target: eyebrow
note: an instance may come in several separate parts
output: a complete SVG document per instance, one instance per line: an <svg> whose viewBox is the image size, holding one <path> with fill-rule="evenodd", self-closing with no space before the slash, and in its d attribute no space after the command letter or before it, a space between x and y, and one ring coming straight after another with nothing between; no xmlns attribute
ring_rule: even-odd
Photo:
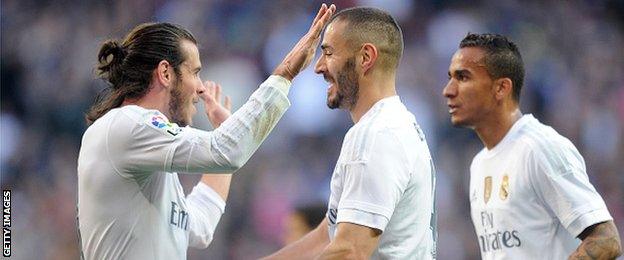
<svg viewBox="0 0 624 260"><path fill-rule="evenodd" d="M468 76L472 74L469 70L464 69L460 69L458 70L454 70L452 74L457 75L459 75ZM449 71L448 74L449 77L451 77L451 71Z"/></svg>
<svg viewBox="0 0 624 260"><path fill-rule="evenodd" d="M332 50L333 48L326 43L322 43L324 44L321 44L320 48L323 50L328 49Z"/></svg>

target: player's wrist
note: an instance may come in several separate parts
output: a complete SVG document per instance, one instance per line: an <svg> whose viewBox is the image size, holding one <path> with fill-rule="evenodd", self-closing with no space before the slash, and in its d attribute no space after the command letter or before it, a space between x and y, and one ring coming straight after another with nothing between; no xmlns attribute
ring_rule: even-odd
<svg viewBox="0 0 624 260"><path fill-rule="evenodd" d="M273 72L272 74L275 75L280 76L289 81L292 81L296 75L289 66L289 62L284 62L277 66L277 67Z"/></svg>

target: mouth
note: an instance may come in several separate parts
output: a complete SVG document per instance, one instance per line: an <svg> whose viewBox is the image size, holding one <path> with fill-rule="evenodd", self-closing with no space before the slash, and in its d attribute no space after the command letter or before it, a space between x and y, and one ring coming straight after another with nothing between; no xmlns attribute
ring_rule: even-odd
<svg viewBox="0 0 624 260"><path fill-rule="evenodd" d="M327 87L327 92L329 93L335 91L336 87L334 83L330 83Z"/></svg>
<svg viewBox="0 0 624 260"><path fill-rule="evenodd" d="M329 85L327 87L327 91L328 93L335 90L336 89L335 82L332 78L327 75L323 75L324 78L327 83L329 83Z"/></svg>
<svg viewBox="0 0 624 260"><path fill-rule="evenodd" d="M449 114L453 115L454 114L456 113L459 107L458 105L450 104L448 104L449 110Z"/></svg>

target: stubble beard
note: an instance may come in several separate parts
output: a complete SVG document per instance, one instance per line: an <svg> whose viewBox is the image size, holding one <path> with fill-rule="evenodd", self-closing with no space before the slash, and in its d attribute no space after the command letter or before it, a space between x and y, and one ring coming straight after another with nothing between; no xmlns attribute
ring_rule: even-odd
<svg viewBox="0 0 624 260"><path fill-rule="evenodd" d="M343 66L343 68L337 73L336 84L337 82L336 91L336 98L333 99L328 96L327 101L327 105L330 109L334 109L339 108L348 110L355 106L357 102L358 98L359 84L357 80L357 75L355 71L355 57L351 57Z"/></svg>
<svg viewBox="0 0 624 260"><path fill-rule="evenodd" d="M176 80L175 84L170 91L169 112L171 116L170 121L177 124L182 127L186 126L190 124L185 107L186 103L183 96L181 84L181 80Z"/></svg>

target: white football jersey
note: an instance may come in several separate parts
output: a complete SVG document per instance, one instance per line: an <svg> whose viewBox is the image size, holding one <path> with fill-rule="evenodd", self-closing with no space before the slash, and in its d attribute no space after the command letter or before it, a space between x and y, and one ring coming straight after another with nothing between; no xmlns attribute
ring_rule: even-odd
<svg viewBox="0 0 624 260"><path fill-rule="evenodd" d="M500 143L490 150L484 149L477 154L472 163L470 170L470 193L471 215L483 259L566 259L580 245L580 240L576 238L584 229L594 224L612 219L601 197L589 181L586 171L584 160L572 143L549 126L543 125L531 115L525 115L515 123Z"/></svg>
<svg viewBox="0 0 624 260"><path fill-rule="evenodd" d="M429 150L424 136L414 117L401 102L398 95L379 100L346 134L337 164L331 180L331 191L327 216L329 225L329 236L333 240L340 222L346 222L366 226L382 231L378 247L372 255L372 259L434 259L436 247L436 219L434 202L435 180L435 172Z"/></svg>
<svg viewBox="0 0 624 260"><path fill-rule="evenodd" d="M132 105L113 109L97 120L87 129L83 137L78 162L78 223L82 253L85 259L186 259L187 246L206 248L211 241L213 233L226 205L216 192L201 182L186 197L175 172L195 173L232 172L245 163L266 137L290 104L286 97L291 82L280 77L272 76L251 95L248 102L212 132L186 127L182 128L172 123L160 112Z"/></svg>

